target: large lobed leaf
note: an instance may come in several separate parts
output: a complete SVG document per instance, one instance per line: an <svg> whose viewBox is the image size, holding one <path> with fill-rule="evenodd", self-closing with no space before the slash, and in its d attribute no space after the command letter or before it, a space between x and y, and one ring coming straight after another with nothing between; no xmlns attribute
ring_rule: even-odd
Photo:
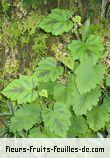
<svg viewBox="0 0 110 158"><path fill-rule="evenodd" d="M82 62L88 61L89 60L92 64L93 62L93 65L97 63L98 60L102 55L104 48L103 44L102 43L99 38L93 35L90 35L88 39L85 41L76 40L72 41L73 42L69 44L68 49L70 50L74 60L78 59Z"/></svg>
<svg viewBox="0 0 110 158"><path fill-rule="evenodd" d="M99 98L101 94L100 88L98 87L97 87L93 90L92 90L89 92L85 94L82 94L82 95L77 91L75 94L73 104L73 110L76 115L81 115L85 114L93 108L93 106L96 106L99 100Z"/></svg>
<svg viewBox="0 0 110 158"><path fill-rule="evenodd" d="M13 101L17 101L18 104L26 103L35 101L38 96L38 92L35 90L34 90L38 84L38 78L37 78L34 76L22 76L18 79L16 79L12 81L12 82L8 84L6 88L2 91L2 94Z"/></svg>
<svg viewBox="0 0 110 158"><path fill-rule="evenodd" d="M44 18L40 24L39 27L49 33L53 33L51 34L58 36L56 35L61 35L62 33L67 32L73 27L73 22L69 20L72 15L71 11L64 9L66 10L62 9L53 9L49 15L45 17Z"/></svg>
<svg viewBox="0 0 110 158"><path fill-rule="evenodd" d="M89 129L86 121L84 117L82 116L78 116L72 115L71 121L71 125L67 136L69 137L73 137L74 138L76 136L84 135L85 133L85 136L87 132L88 134L89 130Z"/></svg>
<svg viewBox="0 0 110 158"><path fill-rule="evenodd" d="M71 85L73 90L72 95L72 101L73 109L74 113L78 116L78 115L82 115L85 114L93 108L93 106L96 106L99 100L99 98L101 95L101 91L99 87L98 86L94 88L96 89L92 90L91 91L84 94L80 94L80 93L77 88L75 81L75 77L72 75L70 79L70 85Z"/></svg>
<svg viewBox="0 0 110 158"><path fill-rule="evenodd" d="M67 132L69 129L69 127L71 123L70 119L71 115L69 110L67 106L66 105L59 102L58 102L54 104L54 106L53 110L52 110L48 108L44 108L42 112L42 115L45 126L52 132L53 132L57 135L61 137L65 137L67 133Z"/></svg>
<svg viewBox="0 0 110 158"><path fill-rule="evenodd" d="M59 66L57 66L57 62L56 62L55 58L51 57L47 57L49 58L44 59L38 63L38 66L35 71L35 75L40 78L39 79L39 80L44 82L48 82L49 80L54 81L60 76L63 74L63 68Z"/></svg>
<svg viewBox="0 0 110 158"><path fill-rule="evenodd" d="M68 105L72 105L73 101L73 89L71 85L66 85L66 86L61 84L57 84L54 88L53 99L60 102L65 104Z"/></svg>
<svg viewBox="0 0 110 158"><path fill-rule="evenodd" d="M41 89L46 89L48 94L48 96L52 96L54 91L54 88L56 84L56 80L55 82L49 81L47 82L41 82L40 86L39 87L39 91L43 90Z"/></svg>
<svg viewBox="0 0 110 158"><path fill-rule="evenodd" d="M76 70L75 72L76 76L76 80L75 81L78 89L81 94L86 93L90 91L96 87L96 85L101 84L99 83L103 80L105 71L105 67L101 64L96 65L94 66L90 64L92 63L86 62L81 64L80 64Z"/></svg>
<svg viewBox="0 0 110 158"><path fill-rule="evenodd" d="M10 131L14 133L17 131L18 131L18 132L23 130L23 129L27 131L28 130L35 124L38 123L40 123L41 119L41 109L40 105L35 103L31 103L31 104L24 105L14 113L14 115L11 119Z"/></svg>
<svg viewBox="0 0 110 158"><path fill-rule="evenodd" d="M101 106L94 107L89 113L88 111L87 118L87 123L88 123L90 128L94 131L98 131L99 130L105 126L106 122L109 122L110 120L110 98L106 98L105 97L104 102Z"/></svg>

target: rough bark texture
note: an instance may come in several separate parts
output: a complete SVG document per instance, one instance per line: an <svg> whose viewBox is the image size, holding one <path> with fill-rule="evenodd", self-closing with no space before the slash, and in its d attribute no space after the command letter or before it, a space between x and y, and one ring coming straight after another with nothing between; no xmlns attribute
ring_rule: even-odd
<svg viewBox="0 0 110 158"><path fill-rule="evenodd" d="M101 19L107 18L106 17L106 15L107 9L110 3L110 0L102 0L102 4L101 13Z"/></svg>
<svg viewBox="0 0 110 158"><path fill-rule="evenodd" d="M82 12L82 16L83 20L86 20L87 14L88 2L88 0L80 0Z"/></svg>

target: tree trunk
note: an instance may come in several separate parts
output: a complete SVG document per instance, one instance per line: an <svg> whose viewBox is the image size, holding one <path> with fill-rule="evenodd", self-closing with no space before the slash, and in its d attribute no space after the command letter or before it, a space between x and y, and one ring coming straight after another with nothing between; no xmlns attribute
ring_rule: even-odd
<svg viewBox="0 0 110 158"><path fill-rule="evenodd" d="M82 14L81 12L83 20L85 21L87 17L87 13L88 9L87 11L88 5L88 0L80 0L81 6L81 10Z"/></svg>
<svg viewBox="0 0 110 158"><path fill-rule="evenodd" d="M101 19L102 19L106 18L106 14L109 3L110 5L110 0L102 0L101 15Z"/></svg>

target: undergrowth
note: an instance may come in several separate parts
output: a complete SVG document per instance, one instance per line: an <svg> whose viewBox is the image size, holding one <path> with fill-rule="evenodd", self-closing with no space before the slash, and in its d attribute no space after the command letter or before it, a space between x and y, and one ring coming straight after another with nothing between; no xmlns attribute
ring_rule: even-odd
<svg viewBox="0 0 110 158"><path fill-rule="evenodd" d="M12 6L5 0L2 1L2 14L0 22L0 87L1 91L0 98L0 137L26 137L30 138L34 137L41 138L50 137L48 138L57 137L65 138L68 137L109 137L110 119L110 44L109 46L110 35L109 24L105 27L104 23L97 24L93 22L88 17L84 23L80 16L73 12L73 9L64 9L56 8L43 15L40 10L36 10L37 6L42 4L32 1L23 1L23 3L18 2L15 11L17 9L16 15L8 12ZM31 12L26 11L32 7Z"/></svg>

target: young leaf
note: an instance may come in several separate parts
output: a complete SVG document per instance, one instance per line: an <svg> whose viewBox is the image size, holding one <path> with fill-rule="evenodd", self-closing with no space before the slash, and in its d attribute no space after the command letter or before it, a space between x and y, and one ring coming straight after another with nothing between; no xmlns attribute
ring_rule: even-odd
<svg viewBox="0 0 110 158"><path fill-rule="evenodd" d="M31 104L24 105L19 109L16 111L14 115L11 119L10 131L14 133L17 131L18 131L18 132L23 130L23 129L27 131L28 130L35 124L38 123L40 123L41 119L40 115L41 111L41 109L40 105L35 103L31 103Z"/></svg>
<svg viewBox="0 0 110 158"><path fill-rule="evenodd" d="M88 60L94 65L96 64L98 60L101 56L103 52L104 47L102 43L99 38L93 35L90 35L88 39L85 41L76 40L72 41L73 42L69 44L68 48L71 52L71 54L74 60L78 59L82 62L88 61Z"/></svg>
<svg viewBox="0 0 110 158"><path fill-rule="evenodd" d="M95 107L89 112L87 114L87 123L88 123L90 128L94 131L98 131L99 130L105 126L106 122L109 122L110 120L110 100L109 98L105 98L104 103L99 107L100 106Z"/></svg>
<svg viewBox="0 0 110 158"><path fill-rule="evenodd" d="M44 82L48 82L49 80L54 81L60 76L63 74L63 68L58 66L57 67L57 63L55 59L56 58L51 57L47 57L49 58L44 59L38 63L38 66L35 71L35 75L39 77L39 80Z"/></svg>
<svg viewBox="0 0 110 158"><path fill-rule="evenodd" d="M58 102L54 104L54 109L52 110L48 108L44 108L42 112L42 115L45 126L52 132L53 132L57 135L61 137L65 137L67 133L67 132L69 129L69 127L71 123L70 119L71 115L69 110L66 105L63 104L59 102Z"/></svg>
<svg viewBox="0 0 110 158"><path fill-rule="evenodd" d="M42 89L39 93L40 96L43 97L48 98L48 93L46 89Z"/></svg>
<svg viewBox="0 0 110 158"><path fill-rule="evenodd" d="M71 122L70 130L69 131L67 137L81 136L79 135L84 134L85 134L89 131L88 126L84 117L82 116L78 116L72 115Z"/></svg>
<svg viewBox="0 0 110 158"><path fill-rule="evenodd" d="M81 94L86 93L90 91L96 87L96 85L101 84L99 83L103 80L105 71L105 67L101 64L95 65L94 68L91 64L91 63L88 62L86 63L87 62L80 64L76 70L75 72L76 76L76 80L75 81L78 89Z"/></svg>
<svg viewBox="0 0 110 158"><path fill-rule="evenodd" d="M18 104L26 103L35 101L38 96L38 92L35 90L34 90L38 84L38 79L34 76L22 76L18 79L16 79L12 81L12 82L8 84L6 88L2 91L2 94L8 98L9 98L13 101L17 101Z"/></svg>
<svg viewBox="0 0 110 158"><path fill-rule="evenodd" d="M73 22L69 20L72 15L71 11L64 9L66 10L62 9L53 9L49 15L45 17L44 18L40 24L39 27L49 33L53 33L51 34L58 36L56 35L61 35L62 33L67 32L72 29L73 25Z"/></svg>

